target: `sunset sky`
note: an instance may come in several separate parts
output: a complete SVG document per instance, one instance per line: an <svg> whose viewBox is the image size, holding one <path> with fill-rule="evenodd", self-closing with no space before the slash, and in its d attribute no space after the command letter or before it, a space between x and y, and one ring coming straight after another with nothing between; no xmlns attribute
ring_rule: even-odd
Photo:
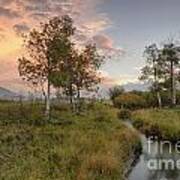
<svg viewBox="0 0 180 180"><path fill-rule="evenodd" d="M21 49L22 43L21 33L27 33L31 29L38 26L39 22L43 22L54 16L68 14L74 19L77 29L77 39L84 43L90 41L95 42L99 48L113 55L111 60L108 61L101 70L106 79L104 83L108 86L115 84L121 84L129 82L136 82L140 72L139 69L143 66L144 62L142 55L145 46L154 42L161 43L169 37L173 37L180 38L180 0L0 0L0 86L19 91L24 88L24 84L18 76L17 67L17 58L20 57L23 52L22 47Z"/></svg>

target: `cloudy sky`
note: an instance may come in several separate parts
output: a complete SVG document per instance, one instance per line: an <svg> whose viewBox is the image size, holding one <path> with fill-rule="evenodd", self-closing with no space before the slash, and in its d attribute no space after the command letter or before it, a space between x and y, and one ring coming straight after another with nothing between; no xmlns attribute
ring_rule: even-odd
<svg viewBox="0 0 180 180"><path fill-rule="evenodd" d="M108 86L115 84L121 84L129 82L136 82L139 74L139 69L143 66L144 62L142 55L145 46L151 43L156 42L161 43L169 37L176 36L174 37L180 38L180 0L0 0L0 86L6 87L16 90L20 90L24 85L18 76L17 69L17 59L22 53L22 41L21 34L27 32L34 27L38 26L39 22L43 22L48 20L48 18L59 15L68 14L73 18L77 27L77 38L84 43L90 40L96 42L97 46L101 49L112 55L112 59L107 62L101 70L106 80L104 83Z"/></svg>

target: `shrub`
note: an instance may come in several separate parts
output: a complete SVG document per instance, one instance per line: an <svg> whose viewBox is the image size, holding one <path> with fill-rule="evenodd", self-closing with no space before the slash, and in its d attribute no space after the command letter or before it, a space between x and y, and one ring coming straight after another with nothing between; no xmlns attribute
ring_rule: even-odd
<svg viewBox="0 0 180 180"><path fill-rule="evenodd" d="M116 86L110 89L109 90L109 96L112 101L114 101L114 99L125 92L124 88L120 86Z"/></svg>
<svg viewBox="0 0 180 180"><path fill-rule="evenodd" d="M126 120L127 119L131 119L131 112L129 110L125 109L124 110L120 110L118 113L118 118L121 119Z"/></svg>
<svg viewBox="0 0 180 180"><path fill-rule="evenodd" d="M115 107L120 108L133 109L137 109L142 108L146 106L146 102L142 96L132 93L126 93L124 94L123 94L119 96L116 99L115 97L114 103Z"/></svg>

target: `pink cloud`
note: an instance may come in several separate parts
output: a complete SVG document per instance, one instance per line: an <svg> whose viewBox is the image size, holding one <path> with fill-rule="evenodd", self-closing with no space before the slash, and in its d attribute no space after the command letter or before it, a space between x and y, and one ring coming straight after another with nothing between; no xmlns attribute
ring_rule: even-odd
<svg viewBox="0 0 180 180"><path fill-rule="evenodd" d="M100 77L102 78L102 85L108 88L111 87L115 86L116 85L123 85L129 83L135 83L139 82L136 76L132 75L125 74L118 77L113 77L109 75L111 74L107 73L109 72L103 71L98 72L100 73Z"/></svg>
<svg viewBox="0 0 180 180"><path fill-rule="evenodd" d="M120 54L124 52L121 48L118 48L114 46L114 43L112 39L108 36L104 34L98 34L100 35L95 35L93 38L94 41L100 49L106 50L114 53Z"/></svg>
<svg viewBox="0 0 180 180"><path fill-rule="evenodd" d="M96 43L101 50L110 51L114 53L122 53L122 49L115 47L113 40L103 32L112 25L112 21L108 18L108 14L102 14L97 11L97 6L101 4L105 0L40 0L5 0L0 1L0 7L6 10L1 13L0 22L0 27L4 29L0 33L0 37L8 37L6 43L8 48L0 55L0 81L1 85L10 84L17 86L17 84L23 85L19 79L17 69L17 58L21 55L22 51L20 52L21 43L19 35L19 32L25 32L34 27L38 26L40 21L45 21L49 18L55 16L60 16L64 14L69 14L74 20L77 31L76 41L85 44L90 40ZM10 18L13 13L16 13L16 18ZM0 44L0 49L4 48L4 44ZM14 52L10 52L9 49L13 51ZM13 47L13 42L14 44L15 47Z"/></svg>

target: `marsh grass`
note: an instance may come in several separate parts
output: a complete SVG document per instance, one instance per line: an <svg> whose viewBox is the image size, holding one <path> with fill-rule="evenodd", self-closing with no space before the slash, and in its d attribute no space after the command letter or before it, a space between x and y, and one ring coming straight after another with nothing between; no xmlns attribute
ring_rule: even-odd
<svg viewBox="0 0 180 180"><path fill-rule="evenodd" d="M164 109L160 110L156 109L157 110L151 109L149 110L140 110L133 113L133 118L132 116L133 122L133 123L135 126L136 127L148 136L157 136L161 139L176 141L180 139L180 109Z"/></svg>
<svg viewBox="0 0 180 180"><path fill-rule="evenodd" d="M138 135L127 128L116 118L117 110L111 107L108 107L101 104L97 104L82 115L75 115L66 108L57 107L52 110L53 117L51 122L43 123L43 106L40 104L31 105L27 103L22 106L16 103L4 102L0 104L0 179L12 180L35 180L39 179L46 180L58 179L59 180L105 180L116 179L120 180L124 178L124 173L126 169L129 159L139 144ZM22 108L20 112L20 107Z"/></svg>

